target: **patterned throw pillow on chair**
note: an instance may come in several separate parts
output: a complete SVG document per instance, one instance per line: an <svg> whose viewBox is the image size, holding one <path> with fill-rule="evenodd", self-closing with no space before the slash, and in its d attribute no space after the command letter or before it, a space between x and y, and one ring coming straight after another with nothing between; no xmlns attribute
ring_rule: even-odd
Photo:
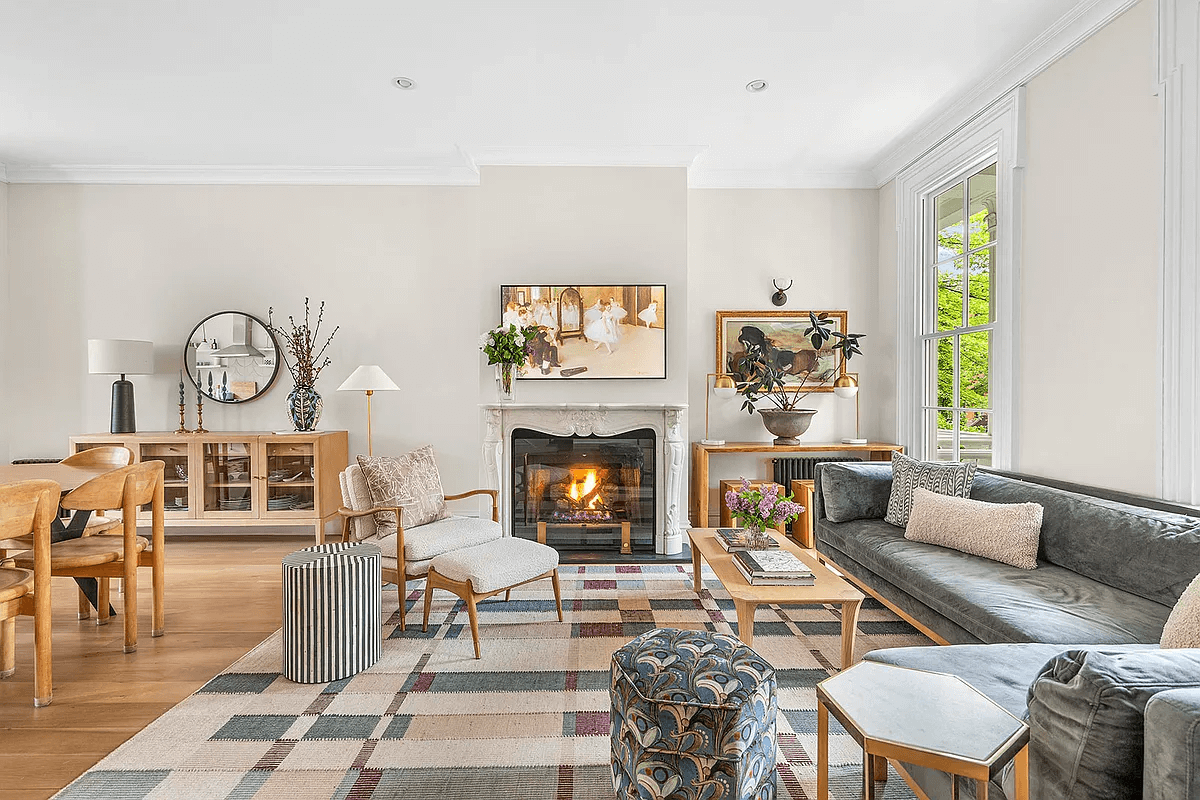
<svg viewBox="0 0 1200 800"><path fill-rule="evenodd" d="M965 498L969 497L977 465L973 462L920 462L893 451L892 458L892 486L885 521L900 528L906 526L912 509L914 494L918 487L943 495Z"/></svg>
<svg viewBox="0 0 1200 800"><path fill-rule="evenodd" d="M375 506L400 506L403 511L403 524L405 528L417 527L449 516L432 446L426 446L399 457L356 456ZM374 515L380 539L397 532L397 523L392 512L381 512Z"/></svg>

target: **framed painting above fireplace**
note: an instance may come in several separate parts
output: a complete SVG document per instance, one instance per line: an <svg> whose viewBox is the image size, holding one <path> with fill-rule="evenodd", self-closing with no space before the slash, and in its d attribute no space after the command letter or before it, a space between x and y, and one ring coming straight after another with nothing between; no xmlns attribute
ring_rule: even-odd
<svg viewBox="0 0 1200 800"><path fill-rule="evenodd" d="M529 361L519 378L533 380L560 379L578 380L597 379L666 379L666 367L668 306L665 285L501 285L500 290L501 325L537 326L538 333L532 344Z"/></svg>

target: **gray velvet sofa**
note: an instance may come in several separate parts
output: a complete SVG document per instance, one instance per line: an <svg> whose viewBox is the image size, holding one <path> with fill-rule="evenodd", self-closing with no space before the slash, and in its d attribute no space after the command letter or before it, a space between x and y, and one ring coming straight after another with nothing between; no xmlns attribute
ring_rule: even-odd
<svg viewBox="0 0 1200 800"><path fill-rule="evenodd" d="M1157 644L1167 617L1183 589L1200 571L1200 512L1192 508L1028 476L980 470L970 497L996 503L1037 502L1045 509L1037 570L1024 570L944 548L903 539L903 530L882 521L892 485L890 464L824 464L818 468L813 512L816 547L821 557L947 647L907 648L870 652L868 660L959 675L1002 706L1031 723L1031 795L1032 799L1200 798L1200 650L1158 650ZM943 773L909 767L910 778L932 799L950 798L950 778ZM1014 798L1010 773L993 785L993 796Z"/></svg>

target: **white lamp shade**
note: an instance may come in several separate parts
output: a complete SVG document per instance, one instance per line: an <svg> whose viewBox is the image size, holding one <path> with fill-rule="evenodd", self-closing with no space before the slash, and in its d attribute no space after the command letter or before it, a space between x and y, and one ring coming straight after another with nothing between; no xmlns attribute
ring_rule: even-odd
<svg viewBox="0 0 1200 800"><path fill-rule="evenodd" d="M833 391L838 398L851 399L855 397L859 390L859 386L855 385L853 386L835 386Z"/></svg>
<svg viewBox="0 0 1200 800"><path fill-rule="evenodd" d="M378 365L361 365L338 387L338 391L387 391L400 389Z"/></svg>
<svg viewBox="0 0 1200 800"><path fill-rule="evenodd" d="M154 374L153 342L135 340L88 339L88 362L90 374Z"/></svg>
<svg viewBox="0 0 1200 800"><path fill-rule="evenodd" d="M737 391L735 387L715 387L713 390L713 394L720 399L728 399L733 397L736 395Z"/></svg>

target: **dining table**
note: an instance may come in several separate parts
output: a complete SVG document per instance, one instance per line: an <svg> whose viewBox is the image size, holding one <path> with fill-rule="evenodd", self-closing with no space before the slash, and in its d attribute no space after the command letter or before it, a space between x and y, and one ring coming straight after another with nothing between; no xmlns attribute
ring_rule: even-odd
<svg viewBox="0 0 1200 800"><path fill-rule="evenodd" d="M51 462L0 465L0 485L32 480L50 480L59 484L63 496L90 480L114 469L109 466L80 466ZM51 542L58 542L81 537L91 515L91 511L76 511L65 524L60 516L54 519L51 526ZM93 607L98 610L98 584L96 578L75 578L76 582ZM110 615L116 611L110 607Z"/></svg>

